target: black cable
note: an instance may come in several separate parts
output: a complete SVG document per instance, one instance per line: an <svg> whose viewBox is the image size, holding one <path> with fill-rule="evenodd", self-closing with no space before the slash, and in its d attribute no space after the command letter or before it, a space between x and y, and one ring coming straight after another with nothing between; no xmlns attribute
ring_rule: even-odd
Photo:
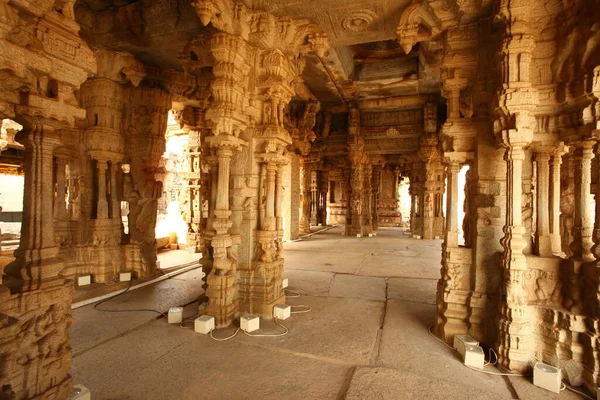
<svg viewBox="0 0 600 400"><path fill-rule="evenodd" d="M123 309L119 310L99 308L97 307L100 305L127 293L131 289L133 282L131 279L129 285L126 290L120 293L103 300L95 304L93 308L98 311L119 313L124 312L152 312L157 313L164 317L166 314L157 310L153 309Z"/></svg>

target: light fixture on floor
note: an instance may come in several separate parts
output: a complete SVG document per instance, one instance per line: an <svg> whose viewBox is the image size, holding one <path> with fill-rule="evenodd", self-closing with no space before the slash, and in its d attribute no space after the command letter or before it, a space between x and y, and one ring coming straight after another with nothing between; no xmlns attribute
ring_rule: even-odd
<svg viewBox="0 0 600 400"><path fill-rule="evenodd" d="M78 286L83 286L91 284L91 275L87 274L89 275L82 275L77 277Z"/></svg>
<svg viewBox="0 0 600 400"><path fill-rule="evenodd" d="M121 272L119 276L119 279L121 282L126 281L131 281L131 272Z"/></svg>
<svg viewBox="0 0 600 400"><path fill-rule="evenodd" d="M194 324L194 329L196 333L209 334L215 327L215 320L213 316L203 315L195 319Z"/></svg>
<svg viewBox="0 0 600 400"><path fill-rule="evenodd" d="M560 393L561 389L561 370L553 366L538 362L535 365L533 369L533 384L541 388L551 391L555 393Z"/></svg>
<svg viewBox="0 0 600 400"><path fill-rule="evenodd" d="M465 349L463 361L465 365L471 367L480 369L484 369L485 358L485 354L483 350L480 346L476 345L466 344Z"/></svg>
<svg viewBox="0 0 600 400"><path fill-rule="evenodd" d="M288 278L284 278L282 281L282 288L284 288L284 289L288 287L289 286L289 282Z"/></svg>
<svg viewBox="0 0 600 400"><path fill-rule="evenodd" d="M179 307L171 307L168 312L168 323L171 324L181 324L183 320L183 308Z"/></svg>
<svg viewBox="0 0 600 400"><path fill-rule="evenodd" d="M479 342L469 335L465 334L463 335L456 335L454 336L453 347L458 351L461 356L463 360L465 356L465 346L468 345L473 345L475 346L479 345Z"/></svg>
<svg viewBox="0 0 600 400"><path fill-rule="evenodd" d="M284 320L290 317L291 313L291 308L289 305L283 304L277 304L273 309L273 314L274 318L281 320Z"/></svg>
<svg viewBox="0 0 600 400"><path fill-rule="evenodd" d="M260 319L258 316L254 315L245 315L247 316L242 316L240 319L240 329L246 332L252 332L257 330L260 329Z"/></svg>

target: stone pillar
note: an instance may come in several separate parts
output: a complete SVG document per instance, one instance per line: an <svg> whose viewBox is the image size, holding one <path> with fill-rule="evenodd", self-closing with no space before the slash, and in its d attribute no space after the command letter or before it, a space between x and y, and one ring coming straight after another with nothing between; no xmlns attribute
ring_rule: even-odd
<svg viewBox="0 0 600 400"><path fill-rule="evenodd" d="M466 162L465 154L453 153L444 153L447 162L448 186L446 209L446 223L444 235L444 242L442 248L442 261L441 276L437 286L437 309L436 332L447 342L452 342L454 335L467 333L469 313L468 297L471 293L470 260L470 249L458 246L458 176L462 162Z"/></svg>
<svg viewBox="0 0 600 400"><path fill-rule="evenodd" d="M363 194L363 184L364 180L363 175L363 164L352 162L350 182L352 193L349 202L349 212L351 216L351 226L350 235L354 236L357 235L362 235L363 231L362 226L362 209L364 206L362 192Z"/></svg>
<svg viewBox="0 0 600 400"><path fill-rule="evenodd" d="M539 256L546 257L552 256L552 246L550 232L550 225L549 188L550 184L549 167L549 162L550 158L548 150L544 149L539 149L536 153L537 175L537 217L536 242L537 252Z"/></svg>
<svg viewBox="0 0 600 400"><path fill-rule="evenodd" d="M372 225L373 231L377 231L379 227L378 211L380 190L381 184L381 175L382 165L378 164L373 166L372 177ZM394 178L394 193L397 198L397 174Z"/></svg>
<svg viewBox="0 0 600 400"><path fill-rule="evenodd" d="M310 225L315 226L318 224L318 212L319 202L318 197L319 199L318 186L318 171L314 170L311 170L311 198Z"/></svg>
<svg viewBox="0 0 600 400"><path fill-rule="evenodd" d="M106 159L97 159L97 188L98 192L97 211L97 219L108 219L108 205L106 193L106 171L108 167Z"/></svg>
<svg viewBox="0 0 600 400"><path fill-rule="evenodd" d="M114 221L116 226L118 226L120 231L121 221L120 202L118 194L117 175L119 168L119 164L113 160L110 165L110 193L112 212L112 218Z"/></svg>
<svg viewBox="0 0 600 400"><path fill-rule="evenodd" d="M574 157L575 165L575 205L573 227L573 240L569 247L572 253L571 259L582 261L592 261L594 258L591 252L592 244L592 223L589 212L591 203L591 195L590 191L591 183L591 161L594 156L593 151L593 142L586 141L581 143L577 143Z"/></svg>
<svg viewBox="0 0 600 400"><path fill-rule="evenodd" d="M311 172L310 165L306 159L302 162L301 185L302 200L300 222L300 233L310 233L310 214L312 206L311 176Z"/></svg>
<svg viewBox="0 0 600 400"><path fill-rule="evenodd" d="M67 212L65 199L66 193L66 169L67 160L61 157L56 157L55 161L56 169L56 198L54 206L54 219L56 220L65 221L67 218Z"/></svg>
<svg viewBox="0 0 600 400"><path fill-rule="evenodd" d="M552 253L557 256L564 256L561 247L560 218L560 203L561 197L560 188L562 156L562 149L554 152L551 159L552 164L550 184L551 188L551 203L550 207L551 225L551 239Z"/></svg>
<svg viewBox="0 0 600 400"><path fill-rule="evenodd" d="M448 186L446 210L445 246L454 248L458 246L458 176L461 167L459 163L454 160L449 160L447 169L448 175L447 179L448 181Z"/></svg>
<svg viewBox="0 0 600 400"><path fill-rule="evenodd" d="M55 276L59 273L63 263L57 259L59 250L55 242L53 200L54 195L53 180L43 178L44 171L53 171L53 151L60 143L56 137L52 127L44 125L35 125L30 128L25 127L18 135L19 141L25 146L24 167L24 178L23 216L20 243L15 253L16 260L5 267L3 283L10 288L12 292L30 291L37 289L45 278Z"/></svg>
<svg viewBox="0 0 600 400"><path fill-rule="evenodd" d="M362 236L368 236L373 234L372 217L372 198L373 194L372 189L372 165L370 162L366 162L363 167L363 174L364 180L363 187L362 200L363 204L362 211Z"/></svg>
<svg viewBox="0 0 600 400"><path fill-rule="evenodd" d="M327 225L327 198L329 186L329 172L326 170L320 170L318 173L319 176L318 181L318 216L317 221L323 225L323 226Z"/></svg>
<svg viewBox="0 0 600 400"><path fill-rule="evenodd" d="M503 260L505 280L505 300L501 306L500 326L499 363L509 369L522 370L529 368L529 362L532 342L531 321L525 290L523 286L527 269L527 264L523 251L526 246L526 242L524 238L525 230L522 218L522 168L525 157L524 144L516 143L508 146L505 157L507 164L507 217L504 229L505 235L501 242L504 249L504 255Z"/></svg>
<svg viewBox="0 0 600 400"><path fill-rule="evenodd" d="M233 240L228 231L232 226L229 198L230 165L234 149L240 145L234 137L222 136L212 136L206 139L212 147L216 149L217 161L217 169L216 196L213 225L215 233L211 241L213 252L213 267L206 279L207 283L206 294L208 298L206 313L214 317L217 328L230 325L233 319L235 311L235 272L237 257L232 251Z"/></svg>

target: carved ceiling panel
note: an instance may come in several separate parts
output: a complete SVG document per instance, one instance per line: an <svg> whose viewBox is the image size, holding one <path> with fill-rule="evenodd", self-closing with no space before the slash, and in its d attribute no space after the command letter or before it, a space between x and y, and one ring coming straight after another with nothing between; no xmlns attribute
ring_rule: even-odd
<svg viewBox="0 0 600 400"><path fill-rule="evenodd" d="M250 7L264 9L278 16L286 16L293 15L298 18L306 18L320 25L322 29L326 32L333 47L391 39L395 39L395 30L403 9L409 4L411 0L352 0L348 1L330 0L315 0L290 2L286 0L248 0L244 2Z"/></svg>

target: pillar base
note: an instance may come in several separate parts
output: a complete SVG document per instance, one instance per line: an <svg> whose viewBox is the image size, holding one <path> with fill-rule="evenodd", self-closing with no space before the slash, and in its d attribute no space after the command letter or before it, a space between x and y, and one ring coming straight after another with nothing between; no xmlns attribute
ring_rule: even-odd
<svg viewBox="0 0 600 400"><path fill-rule="evenodd" d="M209 299L205 314L215 317L215 326L218 328L226 327L232 324L236 309L234 300L235 296L235 274L230 270L224 275L216 275L221 270L213 269L206 279L207 286L206 295Z"/></svg>
<svg viewBox="0 0 600 400"><path fill-rule="evenodd" d="M0 322L3 339L0 343L0 369L3 373L2 380L2 394L8 394L8 398L20 399L25 398L52 398L61 399L66 398L71 394L72 382L69 372L71 364L71 352L69 332L72 322L70 310L74 289L72 281L57 277L39 283L38 289L12 295L5 286L0 286ZM24 364L22 359L25 354L27 359Z"/></svg>

